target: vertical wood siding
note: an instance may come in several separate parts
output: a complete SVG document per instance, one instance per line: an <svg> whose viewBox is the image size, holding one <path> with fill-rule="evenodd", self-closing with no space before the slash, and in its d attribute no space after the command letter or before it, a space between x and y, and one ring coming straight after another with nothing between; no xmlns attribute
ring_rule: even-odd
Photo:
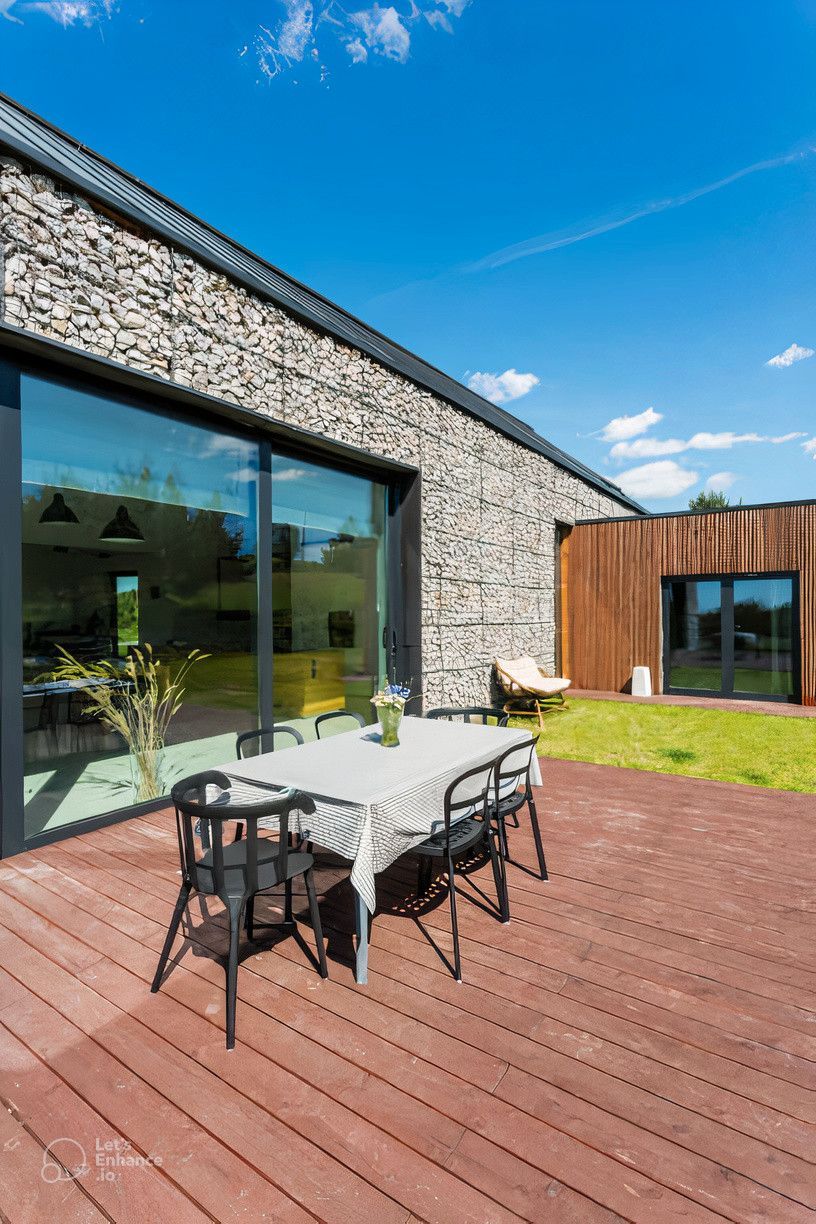
<svg viewBox="0 0 816 1224"><path fill-rule="evenodd" d="M800 573L801 688L803 704L816 705L816 504L737 509L703 514L576 525L569 539L569 592L564 604L564 633L569 642L571 679L577 687L621 692L629 682L634 664L650 666L656 690L662 691L662 639L661 578L665 576L786 571Z"/></svg>

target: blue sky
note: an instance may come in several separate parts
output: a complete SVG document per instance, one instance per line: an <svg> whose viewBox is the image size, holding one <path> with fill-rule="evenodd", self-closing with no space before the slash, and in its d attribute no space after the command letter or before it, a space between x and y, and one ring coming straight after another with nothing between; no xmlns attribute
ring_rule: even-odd
<svg viewBox="0 0 816 1224"><path fill-rule="evenodd" d="M450 373L493 396L549 438L626 486L655 510L679 508L709 481L747 502L816 497L816 92L813 88L816 0L656 3L652 0L402 0L376 5L364 0L250 0L229 6L209 0L0 0L0 88Z"/></svg>

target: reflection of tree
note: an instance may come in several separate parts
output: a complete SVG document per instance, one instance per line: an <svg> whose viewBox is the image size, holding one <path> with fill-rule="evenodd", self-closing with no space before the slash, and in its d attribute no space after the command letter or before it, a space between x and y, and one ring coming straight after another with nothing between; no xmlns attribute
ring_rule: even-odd
<svg viewBox="0 0 816 1224"><path fill-rule="evenodd" d="M135 478L121 476L116 493L101 494L66 488L65 497L80 521L64 529L58 552L69 555L59 563L53 555L53 532L44 546L38 547L39 518L55 492L54 486L29 486L23 498L25 561L24 620L30 627L30 637L66 630L101 638L113 636L115 603L112 576L125 570L139 576L139 599L145 616L139 617L141 637L152 636L155 643L177 641L204 649L252 649L250 617L255 605L255 522L223 510L193 509L174 501L183 494L173 476L167 478L159 500L138 496L156 489L146 468ZM118 505L123 503L144 537L144 542L122 546L98 541L101 528L112 518ZM235 585L245 593L221 602L247 614L226 622L219 621L219 559L241 558L243 566L224 575L236 574Z"/></svg>
<svg viewBox="0 0 816 1224"><path fill-rule="evenodd" d="M749 598L735 603L735 617L738 621L739 632L751 633L761 636L770 636L781 637L790 636L792 628L792 605L790 601L776 604L772 607L754 598Z"/></svg>

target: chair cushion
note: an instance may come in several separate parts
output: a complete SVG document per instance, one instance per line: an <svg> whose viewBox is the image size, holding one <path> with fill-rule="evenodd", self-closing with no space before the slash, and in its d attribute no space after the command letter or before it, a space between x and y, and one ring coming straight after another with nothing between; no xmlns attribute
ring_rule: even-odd
<svg viewBox="0 0 816 1224"><path fill-rule="evenodd" d="M522 656L516 659L508 660L496 657L495 663L505 683L509 683L510 691L527 692L544 696L553 696L570 688L571 680L561 677L546 677L532 656Z"/></svg>

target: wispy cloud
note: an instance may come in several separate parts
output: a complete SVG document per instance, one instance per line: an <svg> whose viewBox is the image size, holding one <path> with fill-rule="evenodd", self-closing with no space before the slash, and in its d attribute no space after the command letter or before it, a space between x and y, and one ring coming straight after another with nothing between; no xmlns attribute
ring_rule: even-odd
<svg viewBox="0 0 816 1224"><path fill-rule="evenodd" d="M103 18L110 16L115 6L114 0L26 0L20 6L20 11L42 12L66 28L78 24L89 26Z"/></svg>
<svg viewBox="0 0 816 1224"><path fill-rule="evenodd" d="M806 454L810 455L816 461L816 436L802 443L802 447Z"/></svg>
<svg viewBox="0 0 816 1224"><path fill-rule="evenodd" d="M375 3L355 11L348 11L339 0L274 0L282 11L277 23L259 28L254 44L257 60L263 74L270 79L297 65L310 61L320 65L321 79L326 79L329 73L324 60L332 42L341 44L354 65L366 64L371 56L378 56L404 65L411 53L413 28L424 17L430 26L453 32L451 18L459 18L472 0L433 0L421 5L414 0L396 5Z"/></svg>
<svg viewBox="0 0 816 1224"><path fill-rule="evenodd" d="M18 0L0 0L0 16L11 22L18 24L22 24L21 19L13 14L11 10L15 5Z"/></svg>
<svg viewBox="0 0 816 1224"><path fill-rule="evenodd" d="M769 359L765 364L770 367L775 368L787 368L800 361L808 359L812 357L816 354L816 350L802 346L797 343L792 343L788 348L781 353Z"/></svg>
<svg viewBox="0 0 816 1224"><path fill-rule="evenodd" d="M705 486L706 490L711 491L727 491L735 482L739 478L736 473L728 471L722 471L711 475L706 479Z"/></svg>
<svg viewBox="0 0 816 1224"><path fill-rule="evenodd" d="M531 373L520 373L512 367L500 374L487 372L475 372L468 378L468 386L478 394L498 405L513 401L529 393L540 381L538 377Z"/></svg>
<svg viewBox="0 0 816 1224"><path fill-rule="evenodd" d="M781 156L754 163L731 174L685 193L646 204L622 214L595 220L567 230L548 232L496 250L468 266L466 270L470 272L493 270L518 260L549 252L594 238L664 212L682 207L751 175L763 172L806 159L815 151L810 145Z"/></svg>
<svg viewBox="0 0 816 1224"><path fill-rule="evenodd" d="M615 480L627 494L636 498L665 499L677 496L692 487L699 480L699 474L695 471L684 468L673 460L662 460L630 469L618 475Z"/></svg>
<svg viewBox="0 0 816 1224"><path fill-rule="evenodd" d="M645 458L677 454L692 450L703 451L729 449L740 444L769 443L775 445L782 444L806 436L799 431L777 436L761 435L755 432L739 433L732 431L710 432L702 431L685 440L674 438L665 439L647 438L639 438L633 441L624 441L616 443L610 451L610 457L617 460Z"/></svg>
<svg viewBox="0 0 816 1224"><path fill-rule="evenodd" d="M643 433L663 419L662 414L656 412L653 407L649 407L640 413L632 415L623 415L610 420L597 435L603 442L615 442L636 437Z"/></svg>

